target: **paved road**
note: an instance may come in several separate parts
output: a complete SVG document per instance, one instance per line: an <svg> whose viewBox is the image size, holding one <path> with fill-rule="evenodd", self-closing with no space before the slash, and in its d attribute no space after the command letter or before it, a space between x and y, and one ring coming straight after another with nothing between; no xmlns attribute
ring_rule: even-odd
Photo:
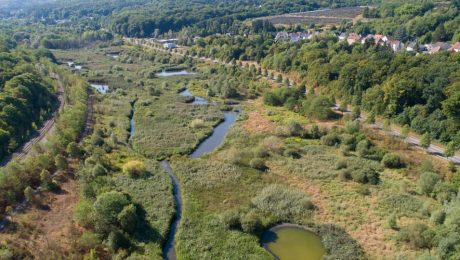
<svg viewBox="0 0 460 260"><path fill-rule="evenodd" d="M444 148L438 145L431 144L427 150L419 146L420 142L419 138L411 134L406 140L406 142L415 147L422 150L426 150L430 154L436 157L440 158L444 160L450 160L456 164L460 164L460 155L456 155L448 158L443 156L444 152ZM179 51L175 52L167 50L166 49L148 44L142 44L143 46L156 49L157 50L167 52L178 55L188 57L205 61L227 65L231 65L231 63L205 57L194 56L188 55ZM392 128L390 132L384 132L379 122L373 125L368 125L372 128L398 138L402 135L400 133L397 129ZM273 70L269 70L269 72L273 73L274 77L275 78L267 80L274 82L278 74L281 74L285 79L288 75ZM257 62L251 61L242 61L243 67L246 65L254 65L258 68L261 67ZM338 109L339 105L340 104L336 104L334 109ZM296 80L289 79L292 84ZM185 50L186 50L186 47L181 47ZM365 121L364 117L361 121ZM129 39L126 40L130 41ZM131 39L132 44L133 43Z"/></svg>
<svg viewBox="0 0 460 260"><path fill-rule="evenodd" d="M11 155L7 157L0 162L0 167L2 167L9 163L9 162L15 158L21 160L25 158L30 152L34 146L36 144L44 139L44 138L54 127L57 114L63 109L64 105L64 90L63 85L59 78L59 75L53 73L49 76L57 81L59 88L58 93L57 91L58 97L59 107L52 117L46 121L36 135L27 142L20 147Z"/></svg>

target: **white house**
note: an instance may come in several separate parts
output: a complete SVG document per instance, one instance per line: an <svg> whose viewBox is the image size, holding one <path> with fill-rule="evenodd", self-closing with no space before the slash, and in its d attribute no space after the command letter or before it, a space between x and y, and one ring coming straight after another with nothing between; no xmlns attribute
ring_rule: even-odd
<svg viewBox="0 0 460 260"><path fill-rule="evenodd" d="M164 43L163 46L165 49L173 49L177 47L178 46L174 43L170 42L168 43Z"/></svg>
<svg viewBox="0 0 460 260"><path fill-rule="evenodd" d="M459 51L460 53L460 42L456 42L449 50L449 51L458 53Z"/></svg>
<svg viewBox="0 0 460 260"><path fill-rule="evenodd" d="M412 52L417 51L417 43L415 42L409 42L406 47L406 51L408 52Z"/></svg>

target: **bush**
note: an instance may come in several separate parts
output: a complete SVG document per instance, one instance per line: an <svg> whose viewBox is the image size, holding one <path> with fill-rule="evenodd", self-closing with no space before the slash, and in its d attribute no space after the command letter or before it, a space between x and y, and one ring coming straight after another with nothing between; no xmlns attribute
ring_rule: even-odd
<svg viewBox="0 0 460 260"><path fill-rule="evenodd" d="M251 200L256 209L265 214L270 214L276 217L280 220L288 221L300 218L315 208L309 197L305 194L299 191L279 185L275 184L267 187L262 190L259 195L258 195Z"/></svg>
<svg viewBox="0 0 460 260"><path fill-rule="evenodd" d="M374 168L367 166L361 166L363 167L351 169L350 173L351 175L351 179L356 182L365 184L367 183L375 185L379 183L379 174Z"/></svg>
<svg viewBox="0 0 460 260"><path fill-rule="evenodd" d="M221 214L220 217L220 221L222 224L226 229L239 229L241 226L240 221L240 217L238 212L233 210L231 211L227 211Z"/></svg>
<svg viewBox="0 0 460 260"><path fill-rule="evenodd" d="M434 233L429 227L424 224L420 223L416 223L414 224L410 224L406 227L402 229L398 235L399 240L401 240L410 243L413 247L418 248L432 248L432 238L434 237Z"/></svg>
<svg viewBox="0 0 460 260"><path fill-rule="evenodd" d="M399 168L403 166L403 164L399 155L392 153L388 153L382 158L381 163L382 165L388 168Z"/></svg>
<svg viewBox="0 0 460 260"><path fill-rule="evenodd" d="M265 151L267 151L278 154L282 154L284 149L282 141L277 137L273 136L271 136L266 138L262 141L261 146Z"/></svg>
<svg viewBox="0 0 460 260"><path fill-rule="evenodd" d="M72 142L67 145L67 149L66 150L70 157L74 158L78 158L82 155L82 151L79 146L76 142Z"/></svg>
<svg viewBox="0 0 460 260"><path fill-rule="evenodd" d="M284 156L286 157L290 157L296 159L300 158L301 156L298 152L297 150L293 149L289 148L291 149L286 149L283 153Z"/></svg>
<svg viewBox="0 0 460 260"><path fill-rule="evenodd" d="M133 178L135 178L143 176L146 172L146 167L144 163L144 162L143 162L135 160L128 162L123 165L123 171L126 175L127 174Z"/></svg>
<svg viewBox="0 0 460 260"><path fill-rule="evenodd" d="M267 152L262 146L261 148L260 146L255 148L254 149L253 153L255 157L261 158L265 158L269 156L268 150Z"/></svg>
<svg viewBox="0 0 460 260"><path fill-rule="evenodd" d="M249 164L250 166L251 167L258 170L264 171L268 168L267 167L265 164L264 160L263 160L259 158L255 158L251 159L251 160Z"/></svg>
<svg viewBox="0 0 460 260"><path fill-rule="evenodd" d="M356 151L360 157L366 157L369 153L369 142L366 140L362 140L357 144Z"/></svg>
<svg viewBox="0 0 460 260"><path fill-rule="evenodd" d="M93 212L93 207L92 203L86 200L81 200L76 204L74 212L74 219L76 223L86 228L88 228L92 227L94 223Z"/></svg>
<svg viewBox="0 0 460 260"><path fill-rule="evenodd" d="M335 167L336 170L344 169L347 168L348 165L347 160L343 159L342 159L338 161L337 160Z"/></svg>
<svg viewBox="0 0 460 260"><path fill-rule="evenodd" d="M116 251L120 248L128 248L129 246L129 240L120 232L116 230L117 231L111 231L108 236L107 243L108 247L113 251L115 252Z"/></svg>
<svg viewBox="0 0 460 260"><path fill-rule="evenodd" d="M446 216L446 214L444 210L440 209L441 210L434 211L432 214L430 220L431 218L432 223L436 225L440 225L444 223Z"/></svg>
<svg viewBox="0 0 460 260"><path fill-rule="evenodd" d="M442 203L447 202L454 198L455 198L456 194L457 194L457 190L452 184L440 181L438 181L434 187L433 189L432 196L436 198L438 201Z"/></svg>
<svg viewBox="0 0 460 260"><path fill-rule="evenodd" d="M289 137L290 136L302 136L304 132L304 129L301 124L295 121L290 121L287 127Z"/></svg>
<svg viewBox="0 0 460 260"><path fill-rule="evenodd" d="M65 157L59 154L57 156L56 154L55 160L55 164L58 170L66 170L68 166L68 165L67 161Z"/></svg>
<svg viewBox="0 0 460 260"><path fill-rule="evenodd" d="M338 173L340 174L338 175L340 180L343 181L347 181L351 179L351 171L348 169L344 169Z"/></svg>
<svg viewBox="0 0 460 260"><path fill-rule="evenodd" d="M420 177L419 182L420 191L426 195L430 195L433 191L434 188L436 184L440 179L439 175L437 173L431 172L423 172Z"/></svg>
<svg viewBox="0 0 460 260"><path fill-rule="evenodd" d="M334 146L339 145L341 140L340 139L339 135L336 133L330 133L322 137L321 138L321 143L324 145L330 146Z"/></svg>
<svg viewBox="0 0 460 260"><path fill-rule="evenodd" d="M244 232L249 233L256 234L262 231L263 227L263 226L258 216L254 212L250 212L246 214L241 218L241 227Z"/></svg>
<svg viewBox="0 0 460 260"><path fill-rule="evenodd" d="M392 230L396 230L398 229L397 222L397 218L396 214L392 213L389 217L388 220L388 224L389 228L394 229Z"/></svg>
<svg viewBox="0 0 460 260"><path fill-rule="evenodd" d="M205 123L204 120L200 119L195 119L191 121L190 126L192 128L201 128L205 127Z"/></svg>
<svg viewBox="0 0 460 260"><path fill-rule="evenodd" d="M97 164L93 167L91 172L93 177L102 176L106 175L107 173L107 171L105 167L98 163L99 164Z"/></svg>
<svg viewBox="0 0 460 260"><path fill-rule="evenodd" d="M104 233L112 230L114 226L118 226L118 216L121 211L129 204L128 198L123 194L117 191L111 191L102 194L98 196L93 206L96 222L96 227L100 233Z"/></svg>
<svg viewBox="0 0 460 260"><path fill-rule="evenodd" d="M135 205L131 204L129 205L124 207L122 211L118 214L118 220L120 224L120 225L123 229L125 231L132 234L136 228L138 216L137 217L136 209Z"/></svg>

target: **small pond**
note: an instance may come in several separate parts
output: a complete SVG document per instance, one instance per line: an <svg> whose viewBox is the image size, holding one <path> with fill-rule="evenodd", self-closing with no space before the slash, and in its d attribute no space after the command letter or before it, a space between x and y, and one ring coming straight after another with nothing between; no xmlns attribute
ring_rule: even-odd
<svg viewBox="0 0 460 260"><path fill-rule="evenodd" d="M203 141L198 147L190 156L192 158L197 158L207 153L214 151L223 141L226 134L230 128L236 121L238 116L238 112L230 111L225 111L224 114L224 121L216 126L213 131L212 135Z"/></svg>
<svg viewBox="0 0 460 260"><path fill-rule="evenodd" d="M109 88L109 86L105 84L95 83L90 83L91 87L92 87L98 91L99 93L106 94L108 92Z"/></svg>
<svg viewBox="0 0 460 260"><path fill-rule="evenodd" d="M263 234L261 242L263 247L278 259L281 260L302 260L306 259L311 260L321 260L325 253L325 249L320 237L314 233L300 226L285 224L283 225L277 226L268 230Z"/></svg>
<svg viewBox="0 0 460 260"><path fill-rule="evenodd" d="M117 54L106 54L107 56L115 59L119 57L119 55Z"/></svg>
<svg viewBox="0 0 460 260"><path fill-rule="evenodd" d="M174 71L165 71L165 70L159 73L156 73L156 76L163 77L175 76L184 75L193 75L197 74L194 72L190 72L186 70Z"/></svg>
<svg viewBox="0 0 460 260"><path fill-rule="evenodd" d="M207 105L208 103L209 102L205 99L201 97L197 96L195 96L194 101L193 100L192 104L201 105ZM182 96L189 97L193 96L188 89L186 89L178 94L180 94Z"/></svg>

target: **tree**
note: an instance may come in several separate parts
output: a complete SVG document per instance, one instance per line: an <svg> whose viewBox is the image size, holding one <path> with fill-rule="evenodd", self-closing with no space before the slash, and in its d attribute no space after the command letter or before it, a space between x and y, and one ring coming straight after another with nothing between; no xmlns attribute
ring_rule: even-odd
<svg viewBox="0 0 460 260"><path fill-rule="evenodd" d="M105 233L113 229L114 226L118 226L118 217L120 213L126 205L130 204L128 198L123 194L117 191L109 191L98 196L96 200L93 205L94 212L96 223L96 229L100 232Z"/></svg>
<svg viewBox="0 0 460 260"><path fill-rule="evenodd" d="M385 154L381 161L382 165L388 168L398 168L402 166L403 164L399 155L391 153L386 153L388 154Z"/></svg>
<svg viewBox="0 0 460 260"><path fill-rule="evenodd" d="M426 195L431 195L435 186L440 180L440 178L438 174L433 172L423 172L420 177L419 182L420 191Z"/></svg>
<svg viewBox="0 0 460 260"><path fill-rule="evenodd" d="M454 156L456 151L456 146L454 142L452 141L450 142L449 142L444 150L444 156L448 158Z"/></svg>
<svg viewBox="0 0 460 260"><path fill-rule="evenodd" d="M360 118L361 114L361 110L359 106L355 105L357 106L354 106L351 114L351 120L355 120Z"/></svg>
<svg viewBox="0 0 460 260"><path fill-rule="evenodd" d="M145 163L137 160L133 160L128 162L123 165L123 172L134 178L140 177L146 173L146 168Z"/></svg>
<svg viewBox="0 0 460 260"><path fill-rule="evenodd" d="M136 227L138 218L135 205L132 204L128 204L130 205L125 206L122 211L118 214L118 220L123 230L129 233L133 233Z"/></svg>
<svg viewBox="0 0 460 260"><path fill-rule="evenodd" d="M408 138L410 131L410 126L406 124L406 125L403 126L401 133L401 139L402 137L404 141L405 140Z"/></svg>
<svg viewBox="0 0 460 260"><path fill-rule="evenodd" d="M81 156L82 152L80 148L76 142L70 142L67 146L66 152L71 156L69 157L75 158L79 158Z"/></svg>
<svg viewBox="0 0 460 260"><path fill-rule="evenodd" d="M420 142L420 146L423 148L428 149L431 144L431 137L429 133L424 133L426 134L423 134L421 139Z"/></svg>
<svg viewBox="0 0 460 260"><path fill-rule="evenodd" d="M34 192L34 190L29 186L25 188L24 192L24 196L27 201L31 203L33 203L35 199Z"/></svg>
<svg viewBox="0 0 460 260"><path fill-rule="evenodd" d="M360 157L364 157L368 155L369 153L369 142L366 140L362 140L357 144L356 151Z"/></svg>
<svg viewBox="0 0 460 260"><path fill-rule="evenodd" d="M376 119L375 116L375 112L371 111L368 115L365 122L369 124L375 124Z"/></svg>
<svg viewBox="0 0 460 260"><path fill-rule="evenodd" d="M60 154L59 154L55 156L55 164L58 170L66 170L68 166L68 164L66 158Z"/></svg>
<svg viewBox="0 0 460 260"><path fill-rule="evenodd" d="M278 73L276 82L278 83L282 83L283 82L283 78L281 74L279 74Z"/></svg>

